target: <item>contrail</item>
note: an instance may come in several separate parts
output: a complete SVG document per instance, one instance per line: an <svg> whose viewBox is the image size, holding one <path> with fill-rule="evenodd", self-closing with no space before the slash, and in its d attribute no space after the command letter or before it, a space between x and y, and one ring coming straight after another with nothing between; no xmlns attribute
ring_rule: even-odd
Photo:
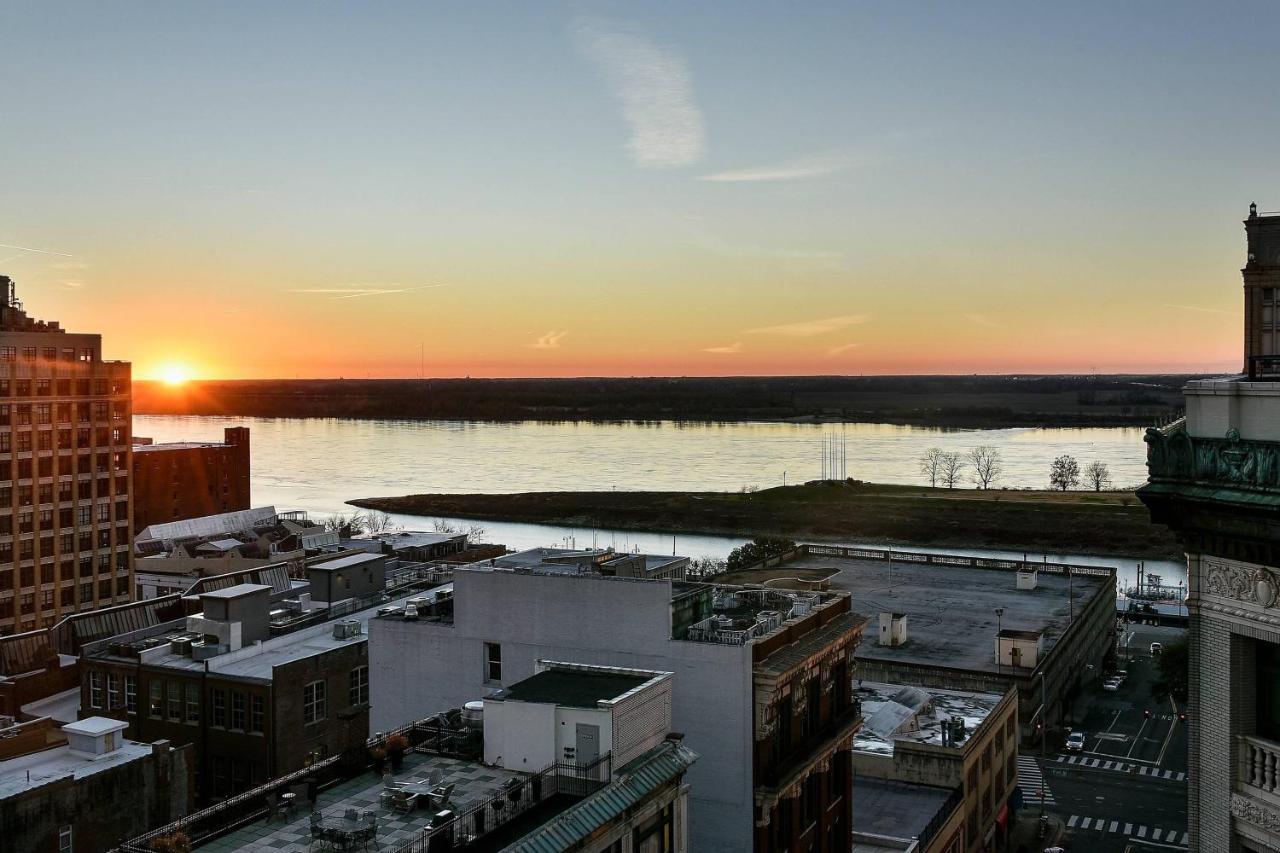
<svg viewBox="0 0 1280 853"><path fill-rule="evenodd" d="M0 248L15 249L20 251L67 257L75 257L71 254L50 250L7 244L0 244Z"/></svg>

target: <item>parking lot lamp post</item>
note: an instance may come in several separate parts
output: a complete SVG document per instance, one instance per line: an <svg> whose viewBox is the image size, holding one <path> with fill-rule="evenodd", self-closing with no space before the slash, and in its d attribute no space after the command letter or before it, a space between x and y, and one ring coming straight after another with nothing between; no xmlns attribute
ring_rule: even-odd
<svg viewBox="0 0 1280 853"><path fill-rule="evenodd" d="M1002 645L1001 641L1002 633L1002 619L1004 607L995 608L995 613L998 620L996 651L998 671L1002 673Z"/></svg>

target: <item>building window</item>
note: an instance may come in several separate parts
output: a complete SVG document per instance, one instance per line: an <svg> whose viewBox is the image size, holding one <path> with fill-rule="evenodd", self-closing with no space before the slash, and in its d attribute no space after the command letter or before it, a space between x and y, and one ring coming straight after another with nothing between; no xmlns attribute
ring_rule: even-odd
<svg viewBox="0 0 1280 853"><path fill-rule="evenodd" d="M1256 731L1259 736L1275 741L1280 741L1280 645L1257 640L1255 653L1257 672L1257 710Z"/></svg>
<svg viewBox="0 0 1280 853"><path fill-rule="evenodd" d="M351 670L349 678L349 705L356 706L367 704L369 700L368 666L364 665Z"/></svg>
<svg viewBox="0 0 1280 853"><path fill-rule="evenodd" d="M195 684L187 684L185 689L186 695L186 723L198 723L200 718L200 692L199 685Z"/></svg>
<svg viewBox="0 0 1280 853"><path fill-rule="evenodd" d="M632 849L638 853L668 853L675 850L674 827L674 813L672 805L668 804L658 813L641 823L633 832ZM788 809L792 801L784 800L779 804Z"/></svg>
<svg viewBox="0 0 1280 853"><path fill-rule="evenodd" d="M231 693L231 723L230 728L237 730L244 731L246 727L246 707L245 694L241 692L237 691Z"/></svg>
<svg viewBox="0 0 1280 853"><path fill-rule="evenodd" d="M99 709L103 707L103 695L102 672L94 670L89 673L90 697L90 705L92 708Z"/></svg>
<svg viewBox="0 0 1280 853"><path fill-rule="evenodd" d="M61 826L59 831L58 846L59 853L72 853L74 848L73 835L73 828L71 825Z"/></svg>
<svg viewBox="0 0 1280 853"><path fill-rule="evenodd" d="M264 733L265 701L261 695L251 695L249 730L250 733Z"/></svg>
<svg viewBox="0 0 1280 853"><path fill-rule="evenodd" d="M304 724L310 724L324 719L327 715L326 698L326 685L324 681L316 681L307 684L304 688L304 699L303 718Z"/></svg>
<svg viewBox="0 0 1280 853"><path fill-rule="evenodd" d="M116 709L120 707L119 676L113 672L108 672L106 676L107 680L107 687L108 709Z"/></svg>
<svg viewBox="0 0 1280 853"><path fill-rule="evenodd" d="M130 714L136 714L137 708L137 686L136 677L131 675L124 675L124 690L125 710Z"/></svg>
<svg viewBox="0 0 1280 853"><path fill-rule="evenodd" d="M150 681L150 691L149 714L151 718L158 719L163 718L163 705L164 701L163 682L157 681Z"/></svg>
<svg viewBox="0 0 1280 853"><path fill-rule="evenodd" d="M218 689L212 690L212 725L216 727L226 727L226 694L224 690Z"/></svg>
<svg viewBox="0 0 1280 853"><path fill-rule="evenodd" d="M182 684L178 682L169 682L167 694L168 698L168 719L177 722L181 721L182 717Z"/></svg>
<svg viewBox="0 0 1280 853"><path fill-rule="evenodd" d="M502 675L501 645L497 643L485 643L484 648L485 656L484 667L484 676L486 682L494 682L501 681Z"/></svg>

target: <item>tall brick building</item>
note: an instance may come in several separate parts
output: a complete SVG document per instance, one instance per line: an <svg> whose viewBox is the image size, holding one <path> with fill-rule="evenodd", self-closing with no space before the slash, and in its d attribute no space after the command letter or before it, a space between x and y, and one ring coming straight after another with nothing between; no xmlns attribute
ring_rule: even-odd
<svg viewBox="0 0 1280 853"><path fill-rule="evenodd" d="M133 453L134 534L150 525L250 509L250 435L247 427L231 427L224 429L224 442L190 442L151 444L140 438Z"/></svg>
<svg viewBox="0 0 1280 853"><path fill-rule="evenodd" d="M1245 223L1249 251L1243 274L1246 306L1245 376L1190 382L1185 390L1187 417L1147 433L1149 482L1138 492L1156 521L1169 525L1181 538L1188 560L1190 631L1189 716L1190 783L1188 812L1191 850L1218 853L1280 850L1280 382L1280 315L1280 215L1258 214L1254 207Z"/></svg>
<svg viewBox="0 0 1280 853"><path fill-rule="evenodd" d="M131 474L131 374L129 363L103 361L100 334L69 334L56 323L30 319L16 296L13 280L0 275L0 457L0 636L47 626L64 615L129 600L132 582L130 478Z"/></svg>

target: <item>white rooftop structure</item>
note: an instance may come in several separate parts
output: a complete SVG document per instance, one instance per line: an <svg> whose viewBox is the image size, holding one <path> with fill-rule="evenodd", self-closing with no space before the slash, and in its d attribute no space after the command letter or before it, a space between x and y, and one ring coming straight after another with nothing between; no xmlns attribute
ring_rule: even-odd
<svg viewBox="0 0 1280 853"><path fill-rule="evenodd" d="M277 516L276 508L272 505L250 509L151 525L144 529L135 537L137 541L159 540L166 542L182 539L194 539L233 533L271 524Z"/></svg>
<svg viewBox="0 0 1280 853"><path fill-rule="evenodd" d="M69 741L67 745L28 754L0 762L0 799L5 799L60 779L79 779L149 756L153 746L125 740L119 734L128 725L124 722L102 718L89 718L63 727ZM110 749L105 749L105 743L110 738L113 742Z"/></svg>
<svg viewBox="0 0 1280 853"><path fill-rule="evenodd" d="M944 746L944 726L954 719L963 720L967 740L1000 704L1004 697L997 693L929 689L865 681L858 684L855 695L861 702L865 724L855 737L852 748L856 752L867 752L892 756L896 740Z"/></svg>

